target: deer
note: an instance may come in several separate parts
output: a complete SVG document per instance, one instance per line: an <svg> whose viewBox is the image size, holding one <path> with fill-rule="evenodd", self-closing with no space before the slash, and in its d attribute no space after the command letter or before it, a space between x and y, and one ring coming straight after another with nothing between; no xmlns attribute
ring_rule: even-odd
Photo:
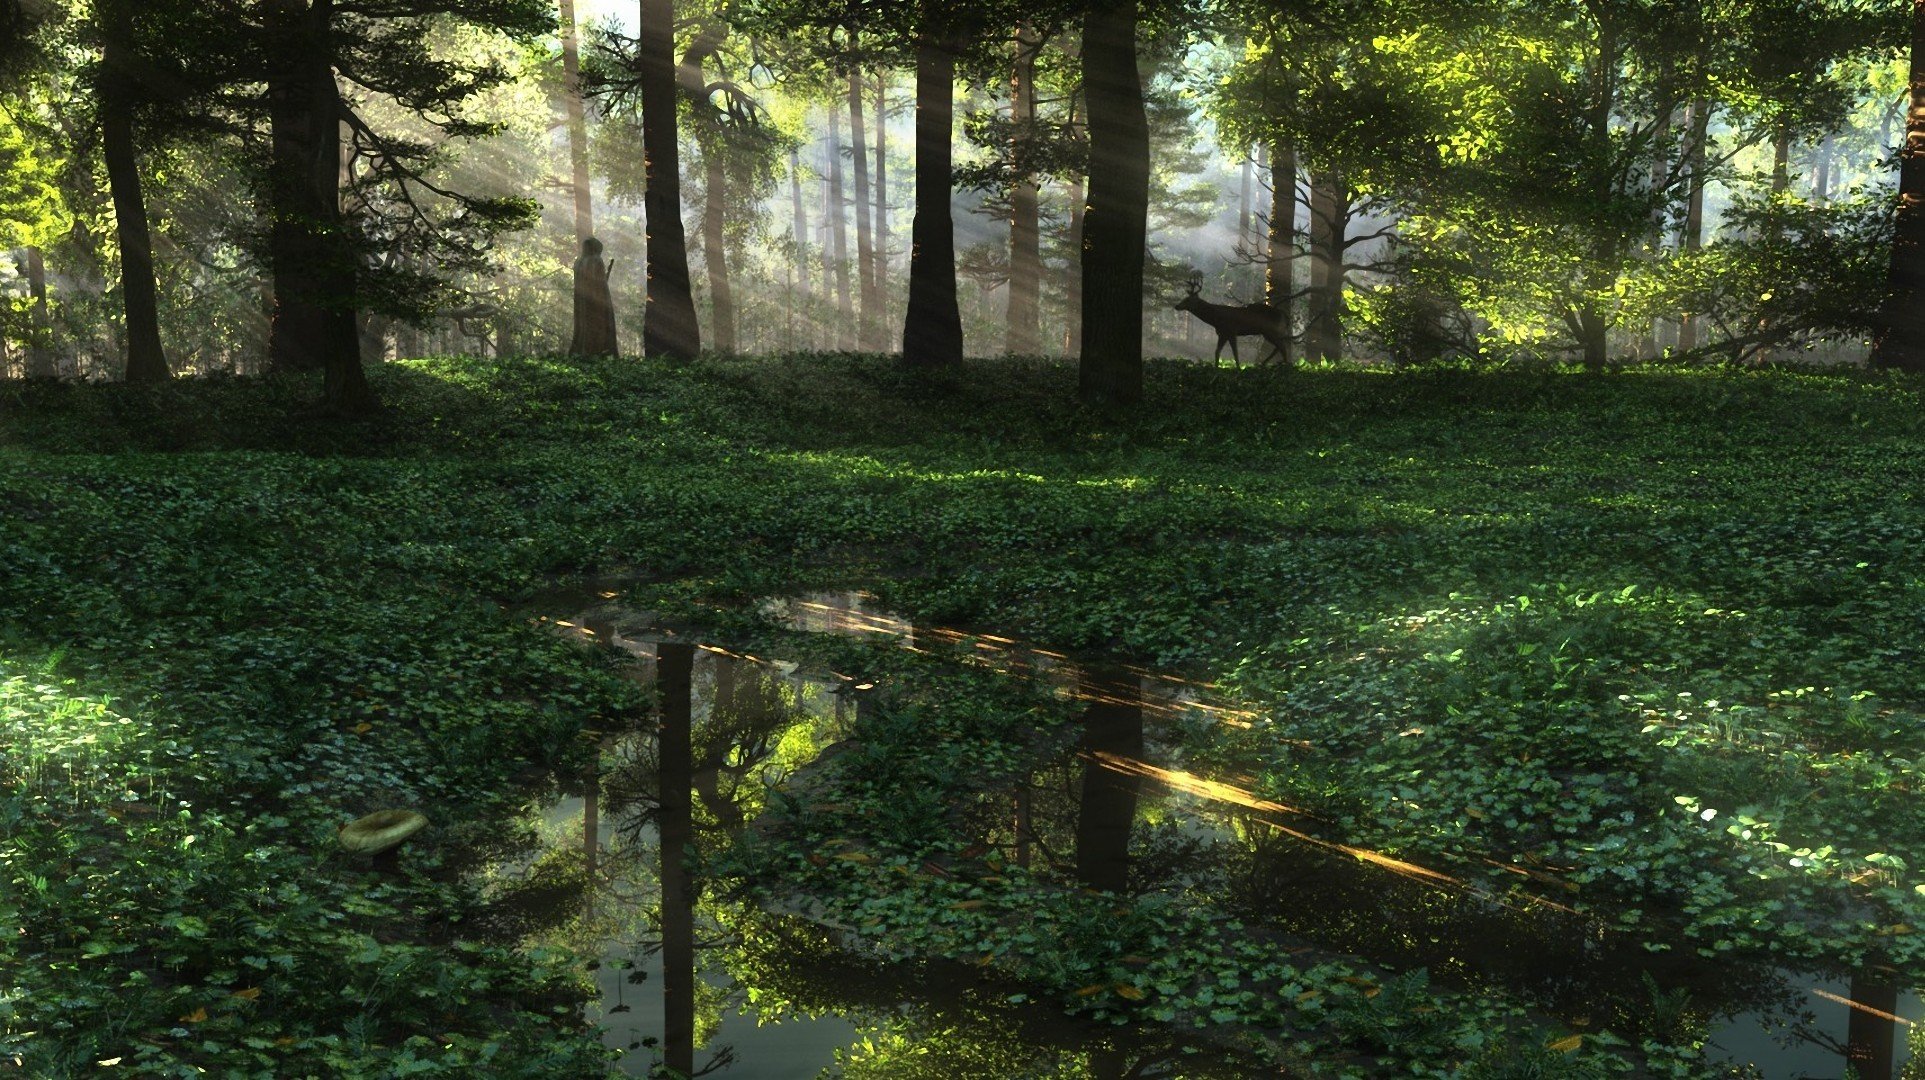
<svg viewBox="0 0 1925 1080"><path fill-rule="evenodd" d="M1190 312L1215 330L1218 336L1214 361L1220 365L1221 351L1226 343L1231 347L1235 366L1240 370L1241 366L1237 338L1243 336L1261 336L1273 347L1270 356L1281 357L1286 353L1289 339L1280 324L1279 315L1274 308L1262 303L1237 306L1216 304L1203 300L1200 295L1201 281L1193 277L1189 282L1186 297L1174 305L1175 309Z"/></svg>

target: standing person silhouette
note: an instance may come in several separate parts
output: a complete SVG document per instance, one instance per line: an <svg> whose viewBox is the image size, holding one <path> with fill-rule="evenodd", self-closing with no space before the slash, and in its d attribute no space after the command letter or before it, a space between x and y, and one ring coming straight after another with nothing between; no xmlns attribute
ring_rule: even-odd
<svg viewBox="0 0 1925 1080"><path fill-rule="evenodd" d="M591 235L582 240L582 252L573 265L574 301L573 337L568 351L572 356L619 355L610 285L613 261L604 262L600 256L604 245Z"/></svg>

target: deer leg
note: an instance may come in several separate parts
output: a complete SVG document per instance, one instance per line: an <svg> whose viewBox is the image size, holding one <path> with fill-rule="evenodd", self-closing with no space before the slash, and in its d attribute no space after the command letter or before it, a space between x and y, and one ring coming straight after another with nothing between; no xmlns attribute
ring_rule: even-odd
<svg viewBox="0 0 1925 1080"><path fill-rule="evenodd" d="M1233 355L1233 363L1236 370L1241 370L1239 346L1235 335L1229 338L1231 348Z"/></svg>
<svg viewBox="0 0 1925 1080"><path fill-rule="evenodd" d="M1221 352L1226 339L1220 335L1218 339L1213 357L1213 367L1220 367Z"/></svg>

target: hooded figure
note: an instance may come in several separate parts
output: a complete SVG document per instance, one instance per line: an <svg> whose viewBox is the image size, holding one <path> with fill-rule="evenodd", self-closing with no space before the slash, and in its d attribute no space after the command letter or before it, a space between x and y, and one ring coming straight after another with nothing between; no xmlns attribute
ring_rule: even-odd
<svg viewBox="0 0 1925 1080"><path fill-rule="evenodd" d="M582 252L573 265L574 301L573 337L568 351L572 355L618 355L616 328L609 281L613 263L601 260L602 243L592 236L582 239Z"/></svg>

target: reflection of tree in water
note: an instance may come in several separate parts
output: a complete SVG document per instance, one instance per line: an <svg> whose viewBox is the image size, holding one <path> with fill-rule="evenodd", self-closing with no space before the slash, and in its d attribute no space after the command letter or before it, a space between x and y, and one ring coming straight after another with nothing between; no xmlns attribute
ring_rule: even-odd
<svg viewBox="0 0 1925 1080"><path fill-rule="evenodd" d="M851 1047L837 1052L837 1063L824 1076L852 1080L953 1080L964 1077L1003 1080L1142 1080L1179 1077L1212 1080L1257 1076L1248 1062L1228 1062L1215 1054L1172 1041L1166 1029L1139 1031L1065 1016L1055 1009L1009 1000L1016 987L986 981L980 972L959 964L870 962L838 944L829 933L801 919L773 916L745 905L730 907L724 916L736 929L720 958L738 984L755 987L757 1008L765 1020L836 1015L856 1024L859 1034Z"/></svg>
<svg viewBox="0 0 1925 1080"><path fill-rule="evenodd" d="M654 932L635 942L639 955L660 954L665 1012L659 1071L671 1076L698 1076L727 1066L734 1058L729 1047L717 1048L698 1071L694 1051L714 1034L724 1010L738 1004L739 987L720 993L696 978L696 951L728 943L728 932L702 908L704 866L761 807L766 789L762 777L776 762L783 735L807 718L796 688L759 665L707 653L685 644L663 643L657 650L656 675L661 707L656 739L627 739L603 783L603 805L616 823L619 842L606 861L642 871L650 848L655 848L658 894ZM645 881L645 873L610 876Z"/></svg>

